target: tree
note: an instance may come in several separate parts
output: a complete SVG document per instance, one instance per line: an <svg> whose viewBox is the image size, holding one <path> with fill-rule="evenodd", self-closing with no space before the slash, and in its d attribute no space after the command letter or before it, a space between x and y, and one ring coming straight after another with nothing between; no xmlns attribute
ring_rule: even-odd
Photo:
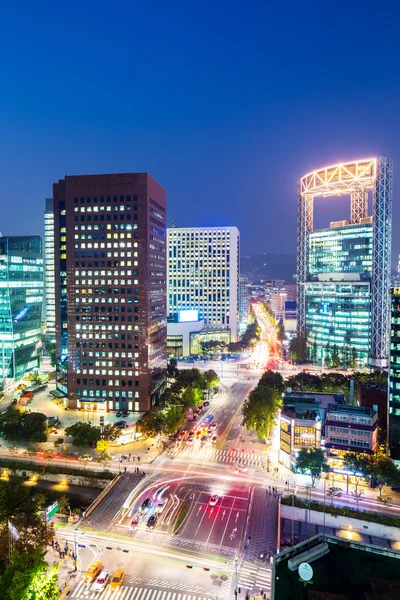
<svg viewBox="0 0 400 600"><path fill-rule="evenodd" d="M242 352L243 348L242 344L239 342L230 342L227 347L228 351L232 353L238 353Z"/></svg>
<svg viewBox="0 0 400 600"><path fill-rule="evenodd" d="M102 429L102 434L101 434L104 439L108 441L115 441L120 437L121 433L121 429L115 426L115 424L110 423L105 425Z"/></svg>
<svg viewBox="0 0 400 600"><path fill-rule="evenodd" d="M163 422L161 414L158 412L146 412L137 424L140 431L144 434L148 436L154 436L161 433Z"/></svg>
<svg viewBox="0 0 400 600"><path fill-rule="evenodd" d="M351 491L351 495L354 501L356 502L357 510L359 510L359 504L361 500L364 493L362 490L360 491L355 487L354 491Z"/></svg>
<svg viewBox="0 0 400 600"><path fill-rule="evenodd" d="M244 403L242 411L243 418L242 423L248 431L255 431L259 439L263 439L267 440L270 436L277 419L282 399L273 389L268 387L260 385L250 393L248 400Z"/></svg>
<svg viewBox="0 0 400 600"><path fill-rule="evenodd" d="M331 346L329 341L326 345L324 355L324 363L326 367L329 367L331 365L332 357L332 351Z"/></svg>
<svg viewBox="0 0 400 600"><path fill-rule="evenodd" d="M101 438L100 431L100 427L90 425L89 423L78 422L73 425L65 429L66 436L73 436L73 444L78 447L95 447L97 442Z"/></svg>
<svg viewBox="0 0 400 600"><path fill-rule="evenodd" d="M351 361L350 365L352 369L357 368L358 362L358 356L357 351L355 347L352 347L351 354Z"/></svg>
<svg viewBox="0 0 400 600"><path fill-rule="evenodd" d="M97 441L96 447L96 451L101 454L102 453L108 453L109 449L109 444L108 440L104 439L101 439Z"/></svg>
<svg viewBox="0 0 400 600"><path fill-rule="evenodd" d="M18 409L15 405L11 405L0 417L0 430L5 438L9 440L16 441L41 442L47 440L47 417L42 413L33 412L29 413Z"/></svg>
<svg viewBox="0 0 400 600"><path fill-rule="evenodd" d="M40 385L42 383L42 379L39 374L37 370L36 370L29 372L26 376L26 380L36 385Z"/></svg>
<svg viewBox="0 0 400 600"><path fill-rule="evenodd" d="M310 350L310 359L315 362L317 359L317 353L318 355L317 348L317 344L315 339Z"/></svg>
<svg viewBox="0 0 400 600"><path fill-rule="evenodd" d="M217 386L219 381L217 374L214 370L211 369L204 372L203 375L206 387L206 389L211 389Z"/></svg>
<svg viewBox="0 0 400 600"><path fill-rule="evenodd" d="M167 364L167 377L171 379L176 377L177 376L179 372L177 368L177 360L174 358L170 358Z"/></svg>
<svg viewBox="0 0 400 600"><path fill-rule="evenodd" d="M271 388L277 392L280 396L284 391L285 387L285 383L283 378L281 374L277 371L267 370L263 374L259 381L258 385L262 387L267 387Z"/></svg>
<svg viewBox="0 0 400 600"><path fill-rule="evenodd" d="M299 363L306 362L308 357L308 353L307 344L305 336L299 335L291 339L289 346L289 355L291 359L294 363Z"/></svg>
<svg viewBox="0 0 400 600"><path fill-rule="evenodd" d="M44 342L44 348L47 354L49 355L51 366L54 367L56 366L56 345L55 343L48 340Z"/></svg>
<svg viewBox="0 0 400 600"><path fill-rule="evenodd" d="M371 460L369 471L370 475L376 482L379 493L379 500L382 500L382 490L385 485L394 486L400 486L400 472L393 461L388 457L384 455L378 455Z"/></svg>
<svg viewBox="0 0 400 600"><path fill-rule="evenodd" d="M327 496L331 497L331 505L333 505L333 502L334 498L338 498L342 496L343 492L341 488L333 486L328 488L327 493L326 491Z"/></svg>
<svg viewBox="0 0 400 600"><path fill-rule="evenodd" d="M334 368L338 368L340 365L340 361L339 352L337 344L334 344L332 350L332 367Z"/></svg>
<svg viewBox="0 0 400 600"><path fill-rule="evenodd" d="M163 425L162 430L169 434L174 434L185 419L185 411L183 407L175 405L171 405L164 411L162 416L163 420Z"/></svg>
<svg viewBox="0 0 400 600"><path fill-rule="evenodd" d="M31 556L18 552L14 552L12 556L11 564L7 565L4 572L0 578L0 587L2 600L57 600L60 593L57 580L58 565L50 568L44 559L44 552L39 549Z"/></svg>
<svg viewBox="0 0 400 600"><path fill-rule="evenodd" d="M283 319L280 319L278 324L277 327L277 339L281 342L282 342L286 339L286 335L284 325Z"/></svg>
<svg viewBox="0 0 400 600"><path fill-rule="evenodd" d="M188 386L185 390L182 395L181 399L183 404L185 408L192 408L196 406L201 403L202 399L202 394L201 390L193 386Z"/></svg>
<svg viewBox="0 0 400 600"><path fill-rule="evenodd" d="M355 492L358 492L359 478L360 475L367 479L370 477L371 467L371 462L367 455L361 453L348 452L344 453L342 463L344 468L348 471L354 476L355 480Z"/></svg>
<svg viewBox="0 0 400 600"><path fill-rule="evenodd" d="M58 439L54 441L54 445L57 450L59 446L63 445L64 441L64 438L58 438Z"/></svg>
<svg viewBox="0 0 400 600"><path fill-rule="evenodd" d="M302 448L298 454L296 467L298 471L304 474L310 474L311 478L311 486L313 487L315 483L315 479L320 476L323 472L329 472L329 466L327 465L324 453L321 449L312 447L313 448Z"/></svg>
<svg viewBox="0 0 400 600"><path fill-rule="evenodd" d="M63 515L68 514L70 507L68 496L64 494L63 494L59 496L57 500L59 513Z"/></svg>

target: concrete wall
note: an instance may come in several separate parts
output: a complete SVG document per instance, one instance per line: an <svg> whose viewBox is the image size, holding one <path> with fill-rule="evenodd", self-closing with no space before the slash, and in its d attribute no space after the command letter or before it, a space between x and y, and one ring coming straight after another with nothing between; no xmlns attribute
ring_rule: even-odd
<svg viewBox="0 0 400 600"><path fill-rule="evenodd" d="M325 526L337 529L350 530L349 526L351 526L351 531L392 540L398 540L400 536L400 529L396 527L392 527L388 526L356 519L331 515L327 512L325 516ZM281 505L281 517L291 520L294 513L294 521L308 522L308 510L301 508L292 508L291 506ZM324 526L324 513L312 510L310 516L310 523Z"/></svg>
<svg viewBox="0 0 400 600"><path fill-rule="evenodd" d="M98 478L87 478L79 476L47 473L39 475L37 472L27 469L19 470L14 471L14 470L6 468L2 468L1 471L11 476L14 474L22 478L24 473L26 474L25 479L28 480L34 475L41 480L59 483L65 482L71 485L88 487L100 489L104 489L111 481Z"/></svg>

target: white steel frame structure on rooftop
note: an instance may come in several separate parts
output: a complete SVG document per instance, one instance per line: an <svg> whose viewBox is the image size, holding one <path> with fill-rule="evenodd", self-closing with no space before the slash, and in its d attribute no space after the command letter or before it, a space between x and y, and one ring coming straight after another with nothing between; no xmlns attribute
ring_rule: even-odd
<svg viewBox="0 0 400 600"><path fill-rule="evenodd" d="M315 197L351 195L350 223L361 223L368 216L368 192L372 191L373 245L373 258L371 292L371 305L372 309L370 337L371 341L370 356L370 363L374 368L386 367L388 363L389 325L390 320L389 301L392 213L392 159L384 157L364 159L322 168L306 175L299 180L297 243L298 322L298 335L306 335L305 284L309 279L308 235L313 229L313 202Z"/></svg>

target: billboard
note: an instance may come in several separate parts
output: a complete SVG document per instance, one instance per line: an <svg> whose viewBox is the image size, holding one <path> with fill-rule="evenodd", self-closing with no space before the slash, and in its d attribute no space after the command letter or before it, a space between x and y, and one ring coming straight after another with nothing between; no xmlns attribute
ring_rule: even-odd
<svg viewBox="0 0 400 600"><path fill-rule="evenodd" d="M183 322L189 322L198 321L198 310L196 309L194 310L182 310L178 312L178 320L180 323Z"/></svg>

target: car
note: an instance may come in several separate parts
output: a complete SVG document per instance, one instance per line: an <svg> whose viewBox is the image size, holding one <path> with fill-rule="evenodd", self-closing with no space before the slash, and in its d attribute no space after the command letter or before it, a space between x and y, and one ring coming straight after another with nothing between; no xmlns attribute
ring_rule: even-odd
<svg viewBox="0 0 400 600"><path fill-rule="evenodd" d="M215 422L211 424L211 428L213 429L217 429L218 427L218 423Z"/></svg>
<svg viewBox="0 0 400 600"><path fill-rule="evenodd" d="M165 508L167 504L167 500L163 499L160 499L158 503L155 510L156 514L161 514Z"/></svg>
<svg viewBox="0 0 400 600"><path fill-rule="evenodd" d="M197 420L198 416L197 414L193 414L192 420L195 420L193 421Z"/></svg>
<svg viewBox="0 0 400 600"><path fill-rule="evenodd" d="M128 417L129 413L130 412L125 411L122 413L122 417L124 418Z"/></svg>
<svg viewBox="0 0 400 600"><path fill-rule="evenodd" d="M207 435L203 435L200 440L201 444L203 445L208 441L208 437Z"/></svg>
<svg viewBox="0 0 400 600"><path fill-rule="evenodd" d="M95 581L92 587L92 591L98 592L102 592L105 588L108 582L110 577L110 573L107 569L103 569L100 574Z"/></svg>
<svg viewBox="0 0 400 600"><path fill-rule="evenodd" d="M89 583L93 582L96 577L98 576L102 569L103 565L101 561L98 560L91 563L91 564L87 570L85 575L84 580L85 583Z"/></svg>
<svg viewBox="0 0 400 600"><path fill-rule="evenodd" d="M110 583L110 588L114 590L116 590L120 588L124 579L125 574L125 570L121 568L119 568L113 575L111 580Z"/></svg>
<svg viewBox="0 0 400 600"><path fill-rule="evenodd" d="M206 407L210 405L210 402L209 401L205 401L203 404L204 407Z"/></svg>
<svg viewBox="0 0 400 600"><path fill-rule="evenodd" d="M146 498L143 502L141 506L141 510L145 512L147 512L153 505L153 500L152 502L151 498Z"/></svg>
<svg viewBox="0 0 400 600"><path fill-rule="evenodd" d="M233 463L235 464L233 465L239 472L243 473L247 472L248 468L237 463Z"/></svg>
<svg viewBox="0 0 400 600"><path fill-rule="evenodd" d="M196 437L200 437L202 434L202 433L201 429L200 429L196 431L196 434L195 432Z"/></svg>
<svg viewBox="0 0 400 600"><path fill-rule="evenodd" d="M119 421L115 423L115 426L118 428L122 429L128 427L127 423L125 422L127 421Z"/></svg>
<svg viewBox="0 0 400 600"><path fill-rule="evenodd" d="M216 444L217 440L218 439L216 435L215 434L212 438L212 444Z"/></svg>
<svg viewBox="0 0 400 600"><path fill-rule="evenodd" d="M391 487L391 490L396 493L400 493L400 486L395 486Z"/></svg>
<svg viewBox="0 0 400 600"><path fill-rule="evenodd" d="M116 416L117 417L121 417L123 416L122 411L117 411Z"/></svg>
<svg viewBox="0 0 400 600"><path fill-rule="evenodd" d="M219 496L217 495L212 495L209 500L209 506L213 507L217 505L219 498Z"/></svg>
<svg viewBox="0 0 400 600"><path fill-rule="evenodd" d="M131 524L133 526L137 526L139 524L140 520L140 515L136 514L132 519Z"/></svg>
<svg viewBox="0 0 400 600"><path fill-rule="evenodd" d="M194 440L194 437L193 436L189 436L186 441L188 444L192 444Z"/></svg>
<svg viewBox="0 0 400 600"><path fill-rule="evenodd" d="M77 458L79 459L77 460L85 462L89 462L93 460L93 457L89 454L83 454Z"/></svg>
<svg viewBox="0 0 400 600"><path fill-rule="evenodd" d="M154 529L157 522L157 516L155 515L151 515L148 520L146 524L146 528L147 527L150 529Z"/></svg>

